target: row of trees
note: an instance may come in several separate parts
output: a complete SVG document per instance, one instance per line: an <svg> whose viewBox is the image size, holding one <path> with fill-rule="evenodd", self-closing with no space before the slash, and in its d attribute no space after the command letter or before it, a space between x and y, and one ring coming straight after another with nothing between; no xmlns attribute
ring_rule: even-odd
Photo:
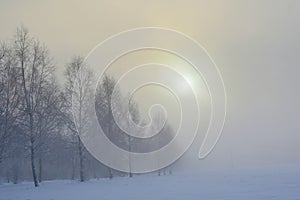
<svg viewBox="0 0 300 200"><path fill-rule="evenodd" d="M25 28L21 27L17 30L12 42L2 44L0 51L0 176L16 183L21 179L30 179L30 173L36 188L43 179L70 178L74 179L78 177L82 181L90 177L108 177L112 178L114 174L124 175L104 166L93 158L85 149L80 139L80 135L84 133L88 118L81 108L86 106L87 98L91 98L92 93L90 86L94 78L92 72L85 69L82 57L75 57L67 64L64 76L65 82L62 86L58 84L54 73L55 67L47 49L40 41L30 36ZM115 123L112 114L110 101L115 82L111 76L105 76L97 89L95 105L100 125L104 127L107 137L122 148L132 151L134 139L122 132ZM132 117L136 123L141 123L138 106L134 101L130 107ZM163 131L165 135L163 140L169 141L172 130L169 125ZM80 110L73 116L72 105L74 101ZM145 145L141 145L134 151L146 151ZM153 138L152 142L157 142L157 138ZM75 125L73 117L77 118ZM124 98L119 92L120 99ZM80 76L76 74L81 70Z"/></svg>

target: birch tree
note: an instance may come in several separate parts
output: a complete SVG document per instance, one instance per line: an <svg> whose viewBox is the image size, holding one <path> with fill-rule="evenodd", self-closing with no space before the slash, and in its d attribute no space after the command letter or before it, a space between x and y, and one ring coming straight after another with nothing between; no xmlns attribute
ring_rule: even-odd
<svg viewBox="0 0 300 200"><path fill-rule="evenodd" d="M84 147L81 141L80 136L86 133L86 127L89 121L89 114L88 110L91 105L88 105L88 99L92 97L91 84L93 80L92 72L87 69L84 62L83 58L78 56L73 58L71 62L67 66L65 74L66 79L64 95L65 107L64 115L64 119L69 129L76 135L77 141L78 152L79 162L79 171L80 181L85 181L84 172Z"/></svg>

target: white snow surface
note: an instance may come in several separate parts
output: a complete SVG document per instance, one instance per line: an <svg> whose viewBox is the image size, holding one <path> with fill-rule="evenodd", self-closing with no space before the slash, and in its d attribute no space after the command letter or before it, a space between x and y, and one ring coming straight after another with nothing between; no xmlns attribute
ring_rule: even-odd
<svg viewBox="0 0 300 200"><path fill-rule="evenodd" d="M107 179L91 180L82 183L82 182L67 180L61 180L45 181L38 188L34 188L32 182L25 182L18 184L0 184L0 200L99 200L117 200L121 199L140 200L166 200L170 199L175 200L246 200L266 200L270 199L275 200L300 200L300 173L278 172L272 172L253 172L213 173L183 174L178 174L159 176L155 174L141 175L137 175L132 178L124 177L117 177L111 180Z"/></svg>

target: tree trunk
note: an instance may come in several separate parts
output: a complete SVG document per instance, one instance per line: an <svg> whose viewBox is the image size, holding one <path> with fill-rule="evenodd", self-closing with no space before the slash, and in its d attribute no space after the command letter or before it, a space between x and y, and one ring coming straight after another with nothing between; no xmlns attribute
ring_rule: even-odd
<svg viewBox="0 0 300 200"><path fill-rule="evenodd" d="M16 184L18 183L18 179L19 178L18 174L19 176L17 166L14 166L13 175L13 183Z"/></svg>
<svg viewBox="0 0 300 200"><path fill-rule="evenodd" d="M39 171L38 178L40 184L42 181L42 159L40 155L39 160Z"/></svg>
<svg viewBox="0 0 300 200"><path fill-rule="evenodd" d="M6 172L6 179L7 183L10 183L10 174L8 170Z"/></svg>
<svg viewBox="0 0 300 200"><path fill-rule="evenodd" d="M30 148L31 164L32 174L33 176L34 186L37 187L39 186L36 173L35 158L34 140L32 136L31 137L30 141L31 143Z"/></svg>
<svg viewBox="0 0 300 200"><path fill-rule="evenodd" d="M71 179L74 180L75 180L75 159L73 156L72 161L72 168Z"/></svg>
<svg viewBox="0 0 300 200"><path fill-rule="evenodd" d="M39 186L36 173L35 158L35 141L33 129L33 116L31 110L31 108L29 112L28 115L29 113L30 127L30 148L31 164L32 172L34 184L35 187L38 187ZM29 105L28 108L30 108Z"/></svg>
<svg viewBox="0 0 300 200"><path fill-rule="evenodd" d="M79 136L77 136L78 138L78 145L79 157L80 167L79 171L80 179L81 182L84 182L84 171L83 156L83 151L82 144L81 140Z"/></svg>
<svg viewBox="0 0 300 200"><path fill-rule="evenodd" d="M108 166L107 165L109 174L109 179L112 179L113 177L112 169ZM111 123L109 123L108 128L108 133L110 136L111 132L111 125L112 127ZM110 110L110 107L109 108ZM109 117L109 119L110 119L110 118Z"/></svg>
<svg viewBox="0 0 300 200"><path fill-rule="evenodd" d="M128 143L129 157L129 176L130 178L133 177L132 170L131 155L131 137L129 134L128 139Z"/></svg>
<svg viewBox="0 0 300 200"><path fill-rule="evenodd" d="M1 147L0 152L0 166L2 163L3 158L2 160L3 157L3 151Z"/></svg>
<svg viewBox="0 0 300 200"><path fill-rule="evenodd" d="M113 177L112 170L109 166L108 168L109 172L109 179L112 179Z"/></svg>

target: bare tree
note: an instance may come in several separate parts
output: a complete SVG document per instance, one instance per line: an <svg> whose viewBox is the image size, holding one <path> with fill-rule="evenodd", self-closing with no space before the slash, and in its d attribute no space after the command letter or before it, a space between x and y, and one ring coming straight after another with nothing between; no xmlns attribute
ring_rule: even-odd
<svg viewBox="0 0 300 200"><path fill-rule="evenodd" d="M150 127L149 130L151 132L155 131L154 132L159 130L159 133L147 141L144 141L148 143L153 147L155 147L155 149L159 149L166 145L171 141L174 136L175 138L175 133L172 127L168 122L169 121L165 121L161 111L155 113L152 122L153 123L152 130ZM157 170L158 174L158 176L165 175L166 175L168 170L169 174L172 174L172 170L171 165L166 167L162 169ZM157 162L159 162L159 158L157 158Z"/></svg>
<svg viewBox="0 0 300 200"><path fill-rule="evenodd" d="M114 89L115 88L116 82L113 77L109 76L110 75L105 74L102 79L99 86L97 87L96 98L96 110L98 117L99 122L105 133L112 142L118 143L120 140L120 135L118 134L119 130L115 123L114 118L112 112L112 104L111 100ZM112 168L108 167L109 178L112 179L113 177L113 173ZM117 95L120 99L120 94ZM118 89L116 89L117 91L118 93ZM113 102L116 103L118 102Z"/></svg>
<svg viewBox="0 0 300 200"><path fill-rule="evenodd" d="M79 165L80 181L85 181L84 172L84 147L81 141L80 136L85 134L86 130L85 130L89 120L88 109L91 105L88 105L88 99L91 98L92 93L91 88L91 84L93 80L92 72L87 69L85 65L84 61L82 57L74 57L68 65L65 73L66 79L64 97L65 102L65 106L64 119L69 129L76 135L77 139L78 152L79 160Z"/></svg>
<svg viewBox="0 0 300 200"><path fill-rule="evenodd" d="M15 65L15 61L10 47L3 44L0 50L0 164L7 153L8 148L8 144L9 144L16 126L16 120L18 111L17 110L18 105L19 101L18 74L18 70Z"/></svg>
<svg viewBox="0 0 300 200"><path fill-rule="evenodd" d="M37 141L36 148L38 156L38 164L39 168L38 173L38 179L40 183L42 180L42 170L43 156L47 153L49 146L49 142L47 143L51 138L51 134L60 130L57 129L61 128L61 121L59 120L60 102L59 104L60 99L60 95L58 87L55 82L55 79L51 79L47 87L43 89L42 93L42 97L40 100L36 110L38 118L36 122L37 126L37 135L38 139Z"/></svg>
<svg viewBox="0 0 300 200"><path fill-rule="evenodd" d="M129 105L121 105L124 106L128 106L129 108L129 112L131 120L136 124L134 125L140 125L141 121L141 119L138 105L133 99L129 99ZM133 138L129 133L128 135L128 143L129 161L129 176L130 178L133 177L132 168L132 164L131 153L133 148L134 140L133 142ZM129 121L129 119L125 119L127 123L127 126L130 126ZM128 131L133 129L129 127Z"/></svg>
<svg viewBox="0 0 300 200"><path fill-rule="evenodd" d="M21 95L23 101L21 106L21 110L23 114L20 118L20 124L24 125L25 132L29 139L29 145L31 165L32 172L34 184L37 188L38 182L36 170L36 152L39 145L39 119L40 109L44 109L44 107L40 105L44 97L43 92L51 83L52 73L54 68L49 57L48 51L45 46L41 45L39 41L30 37L27 30L22 27L17 30L15 38L14 50L19 67L21 71L20 75L21 79L21 85L22 91Z"/></svg>
<svg viewBox="0 0 300 200"><path fill-rule="evenodd" d="M127 127L127 130L134 130L132 126L133 124L128 122L131 120L136 124L140 124L140 115L138 105L135 101L128 96L122 95L120 88L116 84L115 78L109 75L105 74L102 79L97 89L96 96L96 111L98 118L100 124L107 137L115 144L121 148L129 152L129 157L128 161L129 173L128 172L129 178L133 176L132 172L131 159L131 152L133 152L133 137L129 134L124 132L115 121L115 116L122 125ZM109 175L109 179L113 177L113 170L108 166ZM128 118L130 113L130 119ZM112 98L114 99L112 102ZM111 96L114 95L114 97Z"/></svg>

